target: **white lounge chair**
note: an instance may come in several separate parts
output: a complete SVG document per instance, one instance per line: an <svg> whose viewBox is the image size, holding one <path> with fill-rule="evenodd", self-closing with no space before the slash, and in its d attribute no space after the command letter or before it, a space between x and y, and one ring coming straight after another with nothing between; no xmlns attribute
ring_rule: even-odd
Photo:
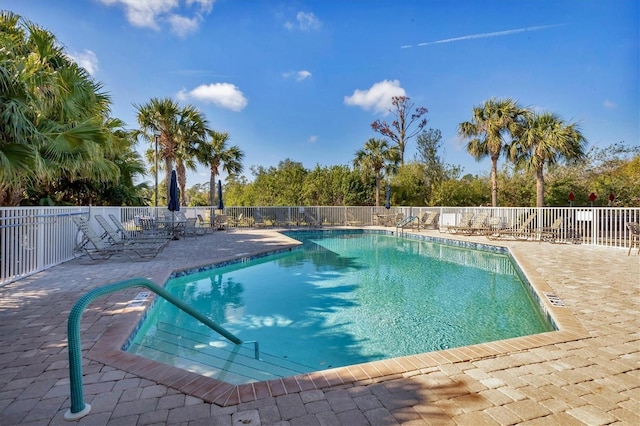
<svg viewBox="0 0 640 426"><path fill-rule="evenodd" d="M116 229L112 228L108 221L100 215L95 215L95 219L100 225L113 243L118 243L120 242L125 243L138 241L139 242L167 242L169 238L166 234L152 234L132 233L126 230L121 222L111 213L109 216L111 220L116 227Z"/></svg>
<svg viewBox="0 0 640 426"><path fill-rule="evenodd" d="M102 240L99 236L90 226L85 218L78 216L74 216L71 218L83 234L83 242L79 245L79 249L83 250L91 259L98 260L105 260L116 254L124 254L129 255L133 253L142 258L149 258L156 257L159 252L166 246L166 242L162 243L133 242L129 243L108 243Z"/></svg>
<svg viewBox="0 0 640 426"><path fill-rule="evenodd" d="M534 212L527 216L527 217L521 224L498 229L490 229L484 234L487 238L494 240L506 238L524 240L530 239L535 234L531 228L531 225L536 217L536 213Z"/></svg>
<svg viewBox="0 0 640 426"><path fill-rule="evenodd" d="M422 228L425 229L436 229L438 226L439 212L435 211L428 211L424 212L418 224L418 229Z"/></svg>

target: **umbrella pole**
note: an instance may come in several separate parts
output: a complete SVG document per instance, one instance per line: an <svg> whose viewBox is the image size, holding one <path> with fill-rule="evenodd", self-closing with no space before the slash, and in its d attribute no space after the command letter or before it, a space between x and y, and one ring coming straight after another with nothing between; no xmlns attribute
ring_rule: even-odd
<svg viewBox="0 0 640 426"><path fill-rule="evenodd" d="M179 240L179 239L176 234L175 223L175 212L172 212L172 227L171 225L172 233L172 240Z"/></svg>

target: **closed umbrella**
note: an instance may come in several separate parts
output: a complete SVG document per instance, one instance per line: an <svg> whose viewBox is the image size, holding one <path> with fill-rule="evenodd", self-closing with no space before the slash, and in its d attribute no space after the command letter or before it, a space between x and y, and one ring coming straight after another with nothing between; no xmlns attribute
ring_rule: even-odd
<svg viewBox="0 0 640 426"><path fill-rule="evenodd" d="M173 239L176 240L178 239L174 231L174 221L175 215L173 212L179 211L180 207L179 196L179 192L177 183L177 179L175 170L172 170L171 174L169 190L169 195L168 210L172 212L172 224Z"/></svg>
<svg viewBox="0 0 640 426"><path fill-rule="evenodd" d="M219 180L218 183L218 208L219 210L223 210L224 208L224 206L222 194L222 187L221 180Z"/></svg>
<svg viewBox="0 0 640 426"><path fill-rule="evenodd" d="M386 190L385 208L388 210L389 210L391 205L390 201L391 195L391 188L389 183L388 182L386 189Z"/></svg>

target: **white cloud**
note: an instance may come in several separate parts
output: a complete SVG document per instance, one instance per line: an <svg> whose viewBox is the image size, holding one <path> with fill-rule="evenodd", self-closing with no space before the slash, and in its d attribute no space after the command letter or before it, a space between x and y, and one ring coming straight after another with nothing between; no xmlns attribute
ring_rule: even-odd
<svg viewBox="0 0 640 426"><path fill-rule="evenodd" d="M619 106L617 104L609 100L605 100L603 104L604 108L609 109L615 109Z"/></svg>
<svg viewBox="0 0 640 426"><path fill-rule="evenodd" d="M93 51L85 49L83 52L77 53L69 53L68 57L82 67L91 75L95 75L98 70L98 61L97 57Z"/></svg>
<svg viewBox="0 0 640 426"><path fill-rule="evenodd" d="M317 135L313 135L309 137L308 142L313 143L317 142L318 138L318 136Z"/></svg>
<svg viewBox="0 0 640 426"><path fill-rule="evenodd" d="M284 78L295 78L297 82L298 81L302 81L312 76L311 72L310 72L306 70L303 70L299 71L292 71L286 72L282 74Z"/></svg>
<svg viewBox="0 0 640 426"><path fill-rule="evenodd" d="M392 97L399 96L406 96L405 90L401 87L399 80L384 80L374 84L367 90L355 90L352 96L344 96L344 103L347 105L359 106L366 110L372 110L375 112L388 112L392 105Z"/></svg>
<svg viewBox="0 0 640 426"><path fill-rule="evenodd" d="M133 25L139 27L160 30L162 23L168 23L174 33L182 36L194 31L198 28L202 20L202 15L210 13L215 0L98 0L102 3L108 6L119 6L123 8L128 21ZM182 2L188 8L194 5L199 6L191 18L183 13L176 13L175 10L180 10Z"/></svg>
<svg viewBox="0 0 640 426"><path fill-rule="evenodd" d="M172 14L167 18L173 32L182 37L186 36L188 33L195 32L198 28L201 21L200 17L189 18L179 15Z"/></svg>
<svg viewBox="0 0 640 426"><path fill-rule="evenodd" d="M297 24L286 21L284 25L286 29L291 30L297 28L303 31L310 31L319 29L322 25L322 22L311 12L308 13L300 11L296 15Z"/></svg>
<svg viewBox="0 0 640 426"><path fill-rule="evenodd" d="M238 87L230 83L214 83L206 85L201 85L190 91L182 90L177 94L178 100L184 101L189 99L193 99L207 103L212 103L216 106L238 112L245 108L248 103L248 101Z"/></svg>
<svg viewBox="0 0 640 426"><path fill-rule="evenodd" d="M200 7L200 11L203 13L210 13L212 8L215 1L216 0L186 0L186 2L187 6L191 6L193 4L198 4Z"/></svg>

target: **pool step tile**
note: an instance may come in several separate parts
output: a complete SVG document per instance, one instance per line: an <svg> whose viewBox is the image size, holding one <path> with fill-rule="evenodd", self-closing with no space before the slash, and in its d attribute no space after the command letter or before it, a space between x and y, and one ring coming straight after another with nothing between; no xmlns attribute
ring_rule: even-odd
<svg viewBox="0 0 640 426"><path fill-rule="evenodd" d="M189 370L233 384L241 384L256 381L265 381L277 377L291 377L302 373L301 366L291 361L264 353L260 354L261 360L255 360L253 348L234 345L232 351L213 347L205 343L203 339L207 337L169 324L159 324L154 335L145 337L140 343L131 343L129 349L133 353L181 368ZM193 351L194 357L190 360L185 356L180 364L175 364L173 353ZM139 371L150 367L140 364L135 367ZM186 350L176 342L184 342L188 345ZM202 348L194 349L197 345L202 345ZM290 387L299 386L296 381L296 385L291 384Z"/></svg>

